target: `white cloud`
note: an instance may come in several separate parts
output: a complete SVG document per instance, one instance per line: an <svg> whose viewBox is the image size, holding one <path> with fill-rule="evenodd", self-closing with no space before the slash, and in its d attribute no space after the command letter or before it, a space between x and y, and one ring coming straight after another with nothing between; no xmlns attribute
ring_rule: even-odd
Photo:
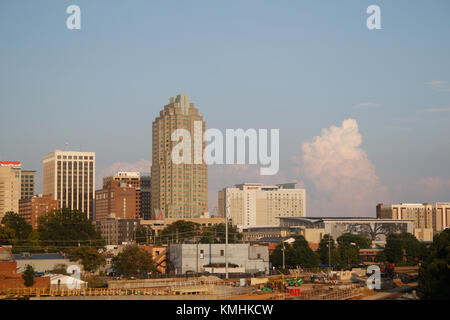
<svg viewBox="0 0 450 320"><path fill-rule="evenodd" d="M441 91L450 92L450 85L448 81L436 80L432 80L426 83L426 84L432 88Z"/></svg>
<svg viewBox="0 0 450 320"><path fill-rule="evenodd" d="M379 107L380 105L380 104L369 102L364 102L354 105L355 110L356 109L360 109L365 110Z"/></svg>
<svg viewBox="0 0 450 320"><path fill-rule="evenodd" d="M308 198L307 212L309 216L315 215L324 216L374 216L376 203L386 199L387 189L380 184L373 164L368 158L366 153L361 147L362 139L356 120L352 119L343 120L341 127L332 126L322 130L322 135L314 137L312 141L303 144L301 160L302 168L302 174L310 180L315 190L307 190Z"/></svg>
<svg viewBox="0 0 450 320"><path fill-rule="evenodd" d="M97 188L102 188L102 181L103 177L112 175L120 171L141 172L150 172L151 168L151 161L142 159L134 163L126 162L115 162L110 166L104 169L100 170L96 177L96 184Z"/></svg>

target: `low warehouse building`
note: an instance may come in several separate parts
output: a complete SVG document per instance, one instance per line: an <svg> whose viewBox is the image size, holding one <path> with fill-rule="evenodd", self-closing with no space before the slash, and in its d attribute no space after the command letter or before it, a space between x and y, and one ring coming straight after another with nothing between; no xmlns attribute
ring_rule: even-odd
<svg viewBox="0 0 450 320"><path fill-rule="evenodd" d="M204 272L223 273L225 269L225 244L171 244L169 247L169 260L175 274L185 274L191 272L203 273ZM228 244L228 256L229 272L232 273L235 271L241 273L269 273L269 254L267 246L262 246L246 244Z"/></svg>

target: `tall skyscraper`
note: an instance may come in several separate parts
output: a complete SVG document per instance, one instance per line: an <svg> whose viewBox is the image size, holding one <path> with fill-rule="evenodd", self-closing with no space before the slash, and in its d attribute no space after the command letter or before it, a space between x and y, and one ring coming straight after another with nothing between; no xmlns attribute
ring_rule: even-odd
<svg viewBox="0 0 450 320"><path fill-rule="evenodd" d="M43 194L51 196L54 200L58 200L58 208L69 208L73 210L79 210L87 214L88 218L92 219L94 199L95 199L95 152L83 152L55 150L45 156L43 160Z"/></svg>
<svg viewBox="0 0 450 320"><path fill-rule="evenodd" d="M19 212L19 201L21 197L21 163L17 161L0 161L0 221L6 213L11 211L17 213Z"/></svg>
<svg viewBox="0 0 450 320"><path fill-rule="evenodd" d="M35 179L35 175L36 171L30 170L22 170L21 173L21 199L28 199L33 197L34 195Z"/></svg>
<svg viewBox="0 0 450 320"><path fill-rule="evenodd" d="M160 114L153 123L152 130L152 157L151 180L151 205L153 218L163 213L165 218L188 218L199 217L202 213L207 212L207 166L204 162L202 157L205 146L202 133L205 129L206 125L193 103L190 103L187 95L181 94L171 98ZM191 135L191 163L174 164L171 157L172 149L181 141L171 141L171 135L177 129L185 129ZM201 163L196 164L195 157L200 155L194 141L200 141L201 147ZM195 125L196 120L200 123L201 133Z"/></svg>

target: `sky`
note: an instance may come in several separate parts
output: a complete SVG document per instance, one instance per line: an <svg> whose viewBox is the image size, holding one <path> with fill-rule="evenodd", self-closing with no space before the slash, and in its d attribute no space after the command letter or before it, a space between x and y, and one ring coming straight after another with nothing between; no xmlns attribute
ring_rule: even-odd
<svg viewBox="0 0 450 320"><path fill-rule="evenodd" d="M259 167L243 165L214 165L209 168L209 207L214 214L217 206L217 189L247 181L272 184L293 181L307 190L307 216L374 216L376 203L450 201L450 19L450 1L435 1L294 0L162 1L1 0L0 6L0 160L20 160L24 169L37 170L37 191L42 190L42 156L55 149L64 149L67 141L70 149L96 152L97 179L119 170L150 171L152 122L171 96L187 93L205 119L207 128L229 129L242 128L280 129L280 173L274 176L259 176ZM381 8L381 30L370 30L366 27L367 7L374 4ZM68 30L66 8L73 3L81 8L81 30Z"/></svg>

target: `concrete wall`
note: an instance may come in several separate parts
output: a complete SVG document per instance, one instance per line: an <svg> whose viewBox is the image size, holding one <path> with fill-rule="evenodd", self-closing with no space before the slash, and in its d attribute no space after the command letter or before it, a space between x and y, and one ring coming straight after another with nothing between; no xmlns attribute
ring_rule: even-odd
<svg viewBox="0 0 450 320"><path fill-rule="evenodd" d="M212 263L225 263L225 244L172 244L169 248L169 258L174 268L176 274L183 274L188 271L201 272L205 271L203 266ZM263 271L268 273L269 265L269 255L267 246L251 246L248 244L229 244L228 249L228 262L245 268L246 272L250 273Z"/></svg>
<svg viewBox="0 0 450 320"><path fill-rule="evenodd" d="M57 264L65 264L67 267L71 265L76 265L80 268L81 272L83 269L82 265L76 262L72 262L68 259L17 259L17 272L20 273L24 271L26 267L26 265L30 265L34 267L35 272L44 272L53 270L54 266Z"/></svg>

